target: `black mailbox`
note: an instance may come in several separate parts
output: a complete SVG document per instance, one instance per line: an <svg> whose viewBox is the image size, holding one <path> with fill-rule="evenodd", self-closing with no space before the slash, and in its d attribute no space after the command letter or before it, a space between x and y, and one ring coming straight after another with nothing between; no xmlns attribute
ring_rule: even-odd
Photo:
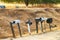
<svg viewBox="0 0 60 40"><path fill-rule="evenodd" d="M45 21L49 24L50 32L52 27L51 24L53 21L53 19L52 18L49 18Z"/></svg>
<svg viewBox="0 0 60 40"><path fill-rule="evenodd" d="M32 25L32 23L29 19L26 23L27 24Z"/></svg>
<svg viewBox="0 0 60 40"><path fill-rule="evenodd" d="M46 22L48 23L52 23L53 19L52 21L52 18L48 18Z"/></svg>
<svg viewBox="0 0 60 40"><path fill-rule="evenodd" d="M15 21L13 21L13 24L15 24Z"/></svg>
<svg viewBox="0 0 60 40"><path fill-rule="evenodd" d="M35 21L38 22L40 21L40 18L36 18Z"/></svg>

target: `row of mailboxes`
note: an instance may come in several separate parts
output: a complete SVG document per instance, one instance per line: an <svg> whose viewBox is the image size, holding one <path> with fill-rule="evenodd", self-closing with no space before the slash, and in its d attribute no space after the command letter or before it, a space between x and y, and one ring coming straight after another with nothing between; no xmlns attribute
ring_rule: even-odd
<svg viewBox="0 0 60 40"><path fill-rule="evenodd" d="M53 19L51 18L46 18L42 17L40 18L35 18L36 26L36 31L38 34L38 22L42 23L41 24L41 30L43 33L43 28L42 24L45 20L49 25L49 27L51 31L51 26L50 25L53 21ZM13 36L14 38L15 36L13 26L13 24L17 24L18 26L20 36L22 37L21 31L19 23L20 23L20 20L13 20L15 21L11 21L10 23ZM32 24L31 20L28 20L26 23L28 27L28 31L31 36L30 27Z"/></svg>
<svg viewBox="0 0 60 40"><path fill-rule="evenodd" d="M45 20L49 25L50 30L51 30L51 26L50 25L53 21L52 18L48 18L40 17L42 18L37 18L35 19L36 23L36 29L38 34L38 22L42 23L41 24L41 30L43 33L43 28L42 24Z"/></svg>

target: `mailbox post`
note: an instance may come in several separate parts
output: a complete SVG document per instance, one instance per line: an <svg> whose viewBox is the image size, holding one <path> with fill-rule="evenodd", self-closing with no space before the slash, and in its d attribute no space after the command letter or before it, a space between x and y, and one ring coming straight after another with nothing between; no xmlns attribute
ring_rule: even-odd
<svg viewBox="0 0 60 40"><path fill-rule="evenodd" d="M13 36L15 38L14 30L12 26L12 25L11 21L10 24Z"/></svg>
<svg viewBox="0 0 60 40"><path fill-rule="evenodd" d="M36 26L36 33L38 33L38 27L39 19L41 18L35 18Z"/></svg>
<svg viewBox="0 0 60 40"><path fill-rule="evenodd" d="M48 18L46 22L49 24L50 32L51 30L51 24L53 21L53 19L52 18Z"/></svg>
<svg viewBox="0 0 60 40"><path fill-rule="evenodd" d="M42 23L44 22L41 22L41 30L43 33L43 28Z"/></svg>
<svg viewBox="0 0 60 40"><path fill-rule="evenodd" d="M14 20L10 22L12 32L14 39L15 37L14 30L12 25L15 24L19 25L18 26L20 36L22 37L21 31L19 23L20 23L20 20Z"/></svg>
<svg viewBox="0 0 60 40"><path fill-rule="evenodd" d="M29 36L30 35L31 35L30 27L32 24L32 23L29 19L26 23L28 27Z"/></svg>
<svg viewBox="0 0 60 40"><path fill-rule="evenodd" d="M21 30L19 23L17 23L19 31L20 36L22 37Z"/></svg>

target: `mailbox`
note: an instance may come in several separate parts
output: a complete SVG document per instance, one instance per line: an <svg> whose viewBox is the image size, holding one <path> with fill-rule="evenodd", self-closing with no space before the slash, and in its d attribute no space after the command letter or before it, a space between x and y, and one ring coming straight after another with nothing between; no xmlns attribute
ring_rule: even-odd
<svg viewBox="0 0 60 40"><path fill-rule="evenodd" d="M43 33L43 25L42 27L43 23L42 25L43 21L44 21L48 18L41 17L39 18L35 18L36 24L36 31L38 34L38 22L42 23L41 24L41 30Z"/></svg>
<svg viewBox="0 0 60 40"><path fill-rule="evenodd" d="M14 20L10 22L13 24L21 23L20 22L20 20Z"/></svg>
<svg viewBox="0 0 60 40"><path fill-rule="evenodd" d="M52 18L48 18L46 22L48 23L52 23L53 19Z"/></svg>
<svg viewBox="0 0 60 40"><path fill-rule="evenodd" d="M32 23L29 19L26 23L27 24L32 25Z"/></svg>
<svg viewBox="0 0 60 40"><path fill-rule="evenodd" d="M44 20L44 18L42 16L39 20L41 21L39 22L43 22Z"/></svg>
<svg viewBox="0 0 60 40"><path fill-rule="evenodd" d="M52 27L51 24L53 21L53 19L52 18L49 18L45 21L49 24L50 32Z"/></svg>
<svg viewBox="0 0 60 40"><path fill-rule="evenodd" d="M42 24L45 19L46 18L42 17L40 19L41 27L42 28L40 28L43 33L43 24Z"/></svg>
<svg viewBox="0 0 60 40"><path fill-rule="evenodd" d="M13 24L17 24L18 26L20 36L22 37L21 31L19 23L20 23L20 20L14 20L10 22L12 33L14 38L15 38L14 29L13 28Z"/></svg>
<svg viewBox="0 0 60 40"><path fill-rule="evenodd" d="M40 20L39 18L41 24L40 27L42 28L40 28L43 33L43 22L47 20L47 18L41 17L40 16ZM45 24L44 23L44 25L45 25ZM45 28L46 28L46 27L45 26Z"/></svg>
<svg viewBox="0 0 60 40"><path fill-rule="evenodd" d="M29 20L27 20L26 25L27 23L29 35L31 35L30 27L32 24L33 23Z"/></svg>

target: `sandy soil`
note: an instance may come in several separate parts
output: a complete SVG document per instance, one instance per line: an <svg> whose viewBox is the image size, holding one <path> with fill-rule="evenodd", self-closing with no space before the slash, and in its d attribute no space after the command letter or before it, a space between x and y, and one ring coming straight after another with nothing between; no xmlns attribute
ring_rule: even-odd
<svg viewBox="0 0 60 40"><path fill-rule="evenodd" d="M32 35L24 37L17 38L13 38L1 39L0 40L60 40L60 30L55 30L57 31L53 31L46 33L40 34Z"/></svg>

